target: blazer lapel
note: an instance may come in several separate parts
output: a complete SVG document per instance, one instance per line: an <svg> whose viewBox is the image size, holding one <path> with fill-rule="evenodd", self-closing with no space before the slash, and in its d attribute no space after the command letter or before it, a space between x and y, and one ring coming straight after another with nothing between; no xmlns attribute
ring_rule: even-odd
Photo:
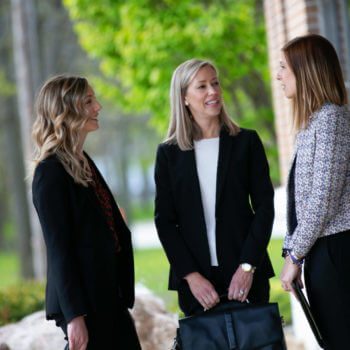
<svg viewBox="0 0 350 350"><path fill-rule="evenodd" d="M112 193L99 170L96 166L94 162L89 156L86 152L84 152L85 156L89 159L90 163L90 165L94 167L95 172L99 179L99 180L106 190L109 193L113 210L116 215L125 223L120 213ZM107 221L104 213L94 189L90 185L89 187L84 189L86 190L88 196L93 204L97 209L100 214L104 219L107 225Z"/></svg>
<svg viewBox="0 0 350 350"><path fill-rule="evenodd" d="M219 149L219 154L217 168L217 173L216 196L216 207L219 202L221 194L223 190L226 177L228 170L228 166L229 166L232 147L232 138L223 127L220 134Z"/></svg>
<svg viewBox="0 0 350 350"><path fill-rule="evenodd" d="M185 180L187 184L187 187L191 195L190 197L193 202L193 206L199 210L201 220L203 228L206 232L206 227L204 215L204 210L202 200L201 190L200 185L197 169L194 149L185 152L181 151L183 155L183 160L181 166L182 169L186 169Z"/></svg>
<svg viewBox="0 0 350 350"><path fill-rule="evenodd" d="M193 184L193 187L197 195L198 192L198 198L201 198L199 179L197 171L196 161L195 156L195 152L193 148L192 150L186 151L182 154L184 154L184 164L183 169L186 169L186 177L191 184Z"/></svg>

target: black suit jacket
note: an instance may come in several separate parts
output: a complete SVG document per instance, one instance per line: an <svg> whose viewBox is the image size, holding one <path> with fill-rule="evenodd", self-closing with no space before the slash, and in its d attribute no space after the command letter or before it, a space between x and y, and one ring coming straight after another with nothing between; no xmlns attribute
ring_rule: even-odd
<svg viewBox="0 0 350 350"><path fill-rule="evenodd" d="M113 312L113 306L122 304L126 307L132 307L134 302L134 271L131 235L122 217L116 204L113 199L113 209L116 226L121 246L121 251L117 256L115 248L114 239L99 202L92 187L85 187L75 183L73 179L66 171L56 156L50 156L39 164L35 171L32 185L33 201L39 217L47 249L47 276L46 299L46 313L48 319L59 319L63 317L67 323L76 316L92 313L102 315L107 312ZM101 175L95 166L96 172L105 186L109 190Z"/></svg>
<svg viewBox="0 0 350 350"><path fill-rule="evenodd" d="M274 275L272 267L266 249L271 233L274 214L273 197L274 193L269 174L269 169L263 146L256 132L250 130L242 129L237 136L230 136L223 128L220 134L216 197L216 246L219 265L224 272L227 286L239 264L245 262L257 267L255 274L263 278L268 278ZM178 146L163 143L158 146L155 170L156 193L155 206L155 221L159 237L167 255L170 265L169 289L178 289L183 277L192 272L197 271L209 279L211 263L204 216L195 160L194 150L186 151L181 151Z"/></svg>

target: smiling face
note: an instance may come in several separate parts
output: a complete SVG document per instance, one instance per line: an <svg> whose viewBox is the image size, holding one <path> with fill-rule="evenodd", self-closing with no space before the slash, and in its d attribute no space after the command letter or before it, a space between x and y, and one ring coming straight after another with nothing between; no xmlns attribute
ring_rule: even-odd
<svg viewBox="0 0 350 350"><path fill-rule="evenodd" d="M193 117L197 121L203 119L209 119L218 118L222 108L221 93L221 89L216 71L210 66L208 65L201 68L192 79L187 88L186 93L184 98L185 104L189 109Z"/></svg>
<svg viewBox="0 0 350 350"><path fill-rule="evenodd" d="M84 113L87 119L82 130L83 133L86 134L93 131L97 130L99 127L99 123L98 119L99 113L101 109L102 108L100 104L97 100L93 90L89 85L86 96L84 98L83 103Z"/></svg>
<svg viewBox="0 0 350 350"><path fill-rule="evenodd" d="M278 71L277 76L277 80L281 81L282 88L284 91L285 96L288 98L294 98L296 95L296 81L295 76L290 67L287 61L284 53L282 51L280 63L280 68Z"/></svg>

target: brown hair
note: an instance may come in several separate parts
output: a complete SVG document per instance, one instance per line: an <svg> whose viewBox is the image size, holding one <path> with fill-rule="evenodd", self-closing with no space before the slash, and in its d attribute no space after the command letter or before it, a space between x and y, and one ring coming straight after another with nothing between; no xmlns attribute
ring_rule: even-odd
<svg viewBox="0 0 350 350"><path fill-rule="evenodd" d="M294 124L297 129L305 128L308 125L311 115L327 102L339 105L343 105L347 103L347 95L342 72L338 57L334 48L330 42L322 36L315 34L309 34L304 36L298 37L288 42L282 49L285 55L287 62L291 69L296 79L296 95L292 101Z"/></svg>
<svg viewBox="0 0 350 350"><path fill-rule="evenodd" d="M40 90L36 100L36 118L32 130L32 134L35 146L34 155L34 170L38 163L54 153L61 162L66 170L74 179L77 183L87 186L92 180L91 172L85 157L82 159L79 154L80 139L79 135L86 122L84 110L84 99L87 93L89 85L85 78L65 75L59 75L53 77L46 81Z"/></svg>

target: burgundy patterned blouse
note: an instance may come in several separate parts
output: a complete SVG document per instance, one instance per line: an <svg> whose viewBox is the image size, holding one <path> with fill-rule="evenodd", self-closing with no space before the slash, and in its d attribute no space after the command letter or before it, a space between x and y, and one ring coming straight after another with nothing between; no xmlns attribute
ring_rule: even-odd
<svg viewBox="0 0 350 350"><path fill-rule="evenodd" d="M121 248L118 237L117 230L114 218L112 204L112 200L111 196L109 192L102 182L93 165L90 161L90 167L92 174L92 178L94 182L92 186L99 201L103 212L105 216L108 225L113 235L115 242L116 251L119 252Z"/></svg>

